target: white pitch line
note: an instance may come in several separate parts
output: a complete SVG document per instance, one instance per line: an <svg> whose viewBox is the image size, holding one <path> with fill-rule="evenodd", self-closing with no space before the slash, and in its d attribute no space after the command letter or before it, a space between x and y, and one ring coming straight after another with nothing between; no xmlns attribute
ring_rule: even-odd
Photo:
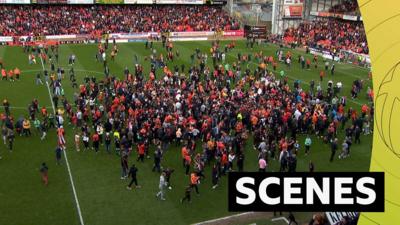
<svg viewBox="0 0 400 225"><path fill-rule="evenodd" d="M225 220L238 217L242 216L249 215L253 214L255 212L247 212L243 213L237 214L229 216L228 216L221 218L214 219L202 222L191 224L194 225L201 225L205 224L212 223Z"/></svg>
<svg viewBox="0 0 400 225"><path fill-rule="evenodd" d="M103 73L99 71L87 70L75 69L76 72L85 72L99 74L103 74ZM43 70L23 70L20 72L25 73L40 72Z"/></svg>
<svg viewBox="0 0 400 225"><path fill-rule="evenodd" d="M80 222L81 225L84 225L84 221L82 215L80 206L78 198L71 171L69 163L67 156L67 154L65 150L63 150L64 155L69 175L70 181L72 188L75 201L77 209ZM53 100L52 101L52 96L48 81L46 81L46 83L52 107L54 114L56 113L56 112ZM43 61L41 57L40 57L43 70L44 71L45 69Z"/></svg>
<svg viewBox="0 0 400 225"><path fill-rule="evenodd" d="M279 218L275 218L271 219L272 222L279 221L279 220L283 220L288 224L289 224L289 220L288 222L287 218L283 217L277 217Z"/></svg>
<svg viewBox="0 0 400 225"><path fill-rule="evenodd" d="M28 111L29 105L25 106L27 107L19 106L11 106L8 108L13 109L27 109ZM51 109L53 108L49 106L45 106L46 109ZM5 108L5 107L1 105L0 108ZM39 108L43 108L41 107L39 106Z"/></svg>

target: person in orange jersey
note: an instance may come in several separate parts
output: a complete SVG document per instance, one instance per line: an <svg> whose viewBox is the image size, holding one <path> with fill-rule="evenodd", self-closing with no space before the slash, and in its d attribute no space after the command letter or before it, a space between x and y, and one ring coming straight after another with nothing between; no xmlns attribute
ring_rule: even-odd
<svg viewBox="0 0 400 225"><path fill-rule="evenodd" d="M198 173L192 172L194 173L191 173L190 181L190 185L192 189L194 188L197 194L199 194L198 185L200 181L200 177L196 174Z"/></svg>
<svg viewBox="0 0 400 225"><path fill-rule="evenodd" d="M13 82L14 82L14 74L13 70L9 70L8 73L8 79Z"/></svg>
<svg viewBox="0 0 400 225"><path fill-rule="evenodd" d="M14 72L15 77L18 82L20 80L20 76L21 72L18 67L16 67L13 72Z"/></svg>
<svg viewBox="0 0 400 225"><path fill-rule="evenodd" d="M3 68L2 67L1 72L2 80L7 80L7 73L5 69Z"/></svg>

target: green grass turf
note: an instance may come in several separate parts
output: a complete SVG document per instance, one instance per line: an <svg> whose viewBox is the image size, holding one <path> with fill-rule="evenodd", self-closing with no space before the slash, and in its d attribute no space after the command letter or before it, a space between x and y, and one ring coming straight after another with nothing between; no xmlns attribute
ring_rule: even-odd
<svg viewBox="0 0 400 225"><path fill-rule="evenodd" d="M176 170L172 177L173 190L167 191L167 201L162 202L156 201L155 194L158 190L159 174L151 172L153 159L148 159L143 163L136 163L139 169L138 179L143 188L130 191L125 190L127 181L120 181L120 163L118 157L101 152L97 155L93 152L75 152L73 145L74 129L66 126L67 152L84 221L88 225L135 224L163 224L170 225L189 224L225 216L232 214L227 211L227 179L222 177L219 188L211 191L211 180L207 178L200 185L200 196L193 195L192 204L182 204L178 201L190 179L184 173L181 163L180 148L173 146L169 148L162 163L163 167L171 167ZM4 145L0 143L0 154L3 158L0 162L0 224L24 225L28 224L41 225L69 225L80 224L65 163L60 166L56 166L54 150L56 145L55 131L51 130L45 141L40 141L38 133L29 138L23 137L16 137L14 152L9 153ZM37 65L28 65L28 57L20 47L8 47L0 46L0 56L4 61L7 68L17 66L23 71L21 81L13 83L0 81L0 100L8 98L12 106L24 108L11 110L15 118L27 114L27 105L36 97L41 105L52 106L46 86L34 85L35 74L42 69L39 60ZM334 163L329 163L330 149L314 136L310 156L304 156L304 145L298 157L297 171L307 171L309 159L313 161L317 171L368 171L372 144L372 136L362 136L360 145L353 145L351 157L344 160L335 159ZM95 62L96 45L81 45L61 45L60 50L60 63L68 72L68 56L73 53L78 57L75 66L79 83L83 82L83 78L86 74L103 78L103 64ZM358 78L366 80L365 88L359 98L353 102L349 101L349 106L360 110L360 104L367 103L365 96L366 86L372 86L371 81L367 81L368 70L346 64L338 64L336 74L332 77L327 75L323 83L324 88L329 79L342 81L344 85L342 93L349 96L352 81ZM131 43L127 44L118 44L120 50L115 62L109 63L112 74L122 77L126 65L133 71L133 58L135 53L145 67L145 72L149 71L150 65L148 61L144 61L144 57L150 55L150 50L146 50L143 43ZM288 70L285 65L278 65L279 72L282 68L291 79L299 79L303 81L302 87L307 90L310 79L319 80L319 72L323 67L323 61L319 60L319 69L301 70L297 62L297 56L300 52L295 51L292 69ZM174 48L179 50L181 57L168 65L185 63L188 70L191 55L197 47L203 52L209 53L210 42L174 42ZM263 51L265 55L274 55L277 47L273 45L256 46L253 50L246 48L244 42L238 41L235 49L228 53L227 62L234 62L238 52L244 53ZM248 140L246 150L245 170L254 172L257 168L256 153L251 146L253 140ZM50 183L47 188L42 186L38 170L40 162L48 162ZM74 91L67 77L63 83L67 98L72 99ZM271 160L269 171L278 171L278 163ZM156 52L166 54L160 43L155 43ZM206 167L205 176L210 176L210 167ZM296 214L303 218L309 218L310 214ZM136 158L135 152L130 159L131 164ZM299 136L300 143L304 144L304 136ZM343 133L339 133L340 141L343 137ZM251 64L250 68L255 68L255 64ZM211 66L211 56L208 61Z"/></svg>

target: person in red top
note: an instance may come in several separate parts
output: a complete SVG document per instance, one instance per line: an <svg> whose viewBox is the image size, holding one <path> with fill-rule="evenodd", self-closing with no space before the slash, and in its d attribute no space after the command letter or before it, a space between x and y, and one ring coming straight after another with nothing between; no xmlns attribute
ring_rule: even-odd
<svg viewBox="0 0 400 225"><path fill-rule="evenodd" d="M137 161L141 160L139 161L144 162L145 150L145 145L144 143L140 143L138 146L138 157Z"/></svg>
<svg viewBox="0 0 400 225"><path fill-rule="evenodd" d="M100 138L97 132L95 132L92 137L92 140L93 144L92 142L93 149L94 149L96 153L98 153L99 147L99 142Z"/></svg>
<svg viewBox="0 0 400 225"><path fill-rule="evenodd" d="M1 70L2 80L7 80L7 73L5 69L3 67Z"/></svg>
<svg viewBox="0 0 400 225"><path fill-rule="evenodd" d="M41 110L41 113L43 117L46 117L48 114L47 110L45 106L43 106Z"/></svg>
<svg viewBox="0 0 400 225"><path fill-rule="evenodd" d="M369 107L365 104L363 104L361 108L362 116L360 117L364 118L368 112L369 111Z"/></svg>
<svg viewBox="0 0 400 225"><path fill-rule="evenodd" d="M222 174L225 175L228 168L228 156L226 152L225 151L222 155L221 160L221 165L223 168Z"/></svg>

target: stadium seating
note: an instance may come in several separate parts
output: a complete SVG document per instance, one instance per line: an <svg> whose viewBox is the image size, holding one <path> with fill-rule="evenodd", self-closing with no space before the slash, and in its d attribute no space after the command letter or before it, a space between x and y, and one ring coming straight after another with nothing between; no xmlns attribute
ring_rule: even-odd
<svg viewBox="0 0 400 225"><path fill-rule="evenodd" d="M103 34L109 32L113 33L120 32L128 33L133 32L146 32L155 31L159 32L174 31L195 31L234 30L239 29L239 23L232 19L221 7L215 6L136 6L123 5L103 6L98 5L84 6L73 6L69 5L57 6L42 6L38 5L22 6L12 6L2 5L0 8L0 36L45 35L76 34Z"/></svg>
<svg viewBox="0 0 400 225"><path fill-rule="evenodd" d="M356 0L348 0L344 1L331 7L331 8L329 11L329 12L336 13L355 14L360 14L359 11L358 4Z"/></svg>
<svg viewBox="0 0 400 225"><path fill-rule="evenodd" d="M325 18L312 21L303 22L296 28L290 28L285 31L284 38L285 42L296 42L301 45L312 47L328 51L335 52L341 50L350 50L354 52L368 54L369 51L365 34L365 31L362 22L356 22L340 20L340 19Z"/></svg>

